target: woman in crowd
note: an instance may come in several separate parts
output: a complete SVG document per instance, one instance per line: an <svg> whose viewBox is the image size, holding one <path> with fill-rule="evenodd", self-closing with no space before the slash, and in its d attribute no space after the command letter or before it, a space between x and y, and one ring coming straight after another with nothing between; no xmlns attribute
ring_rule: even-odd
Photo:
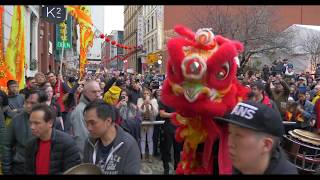
<svg viewBox="0 0 320 180"><path fill-rule="evenodd" d="M132 103L132 99L127 90L123 90L121 93L119 100L120 98L120 100L116 106L118 110L120 118L121 118L121 126L126 130L136 139L139 144L140 140L140 132L141 118L141 114L134 104Z"/></svg>
<svg viewBox="0 0 320 180"><path fill-rule="evenodd" d="M138 99L137 105L140 111L142 112L143 122L148 123L146 124L142 123L141 132L141 144L140 142L141 148L142 160L146 162L147 158L145 155L145 147L146 135L147 137L148 151L149 155L148 159L150 163L152 163L153 147L153 136L154 126L148 122L153 121L155 121L156 117L158 113L158 105L157 101L153 96L152 98L151 92L149 89L145 88L143 91L143 97Z"/></svg>
<svg viewBox="0 0 320 180"><path fill-rule="evenodd" d="M61 109L58 103L56 103L56 101L54 97L53 96L53 89L51 85L44 85L43 87L43 91L45 91L47 95L46 105L47 104L49 106L54 109L56 116L56 121L54 122L54 126L55 128L60 130L63 131L65 130L64 125L64 123L62 117Z"/></svg>

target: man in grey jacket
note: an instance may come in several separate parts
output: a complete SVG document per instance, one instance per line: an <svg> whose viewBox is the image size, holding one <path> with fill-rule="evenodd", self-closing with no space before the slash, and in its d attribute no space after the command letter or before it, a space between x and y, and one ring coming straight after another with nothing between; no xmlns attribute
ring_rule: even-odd
<svg viewBox="0 0 320 180"><path fill-rule="evenodd" d="M92 80L85 83L79 103L76 107L72 112L70 116L70 121L72 130L72 134L80 151L81 159L83 156L83 151L85 142L88 137L88 130L87 130L83 115L84 110L87 105L91 102L97 99L101 98L101 90L98 82Z"/></svg>
<svg viewBox="0 0 320 180"><path fill-rule="evenodd" d="M98 100L89 104L84 111L84 115L88 130L91 136L86 142L84 150L84 163L92 163L100 167L102 172L105 174L139 174L140 172L141 163L140 152L139 147L136 141L129 133L125 132L122 128L115 124L116 115L115 108L103 102Z"/></svg>

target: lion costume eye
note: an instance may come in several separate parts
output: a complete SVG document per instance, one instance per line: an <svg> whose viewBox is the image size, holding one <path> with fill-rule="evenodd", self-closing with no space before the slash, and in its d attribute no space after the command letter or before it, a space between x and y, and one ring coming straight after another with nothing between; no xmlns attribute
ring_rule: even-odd
<svg viewBox="0 0 320 180"><path fill-rule="evenodd" d="M230 66L228 62L227 61L224 65L223 63L221 70L220 69L216 75L216 77L218 80L222 80L226 79L226 78L229 74Z"/></svg>

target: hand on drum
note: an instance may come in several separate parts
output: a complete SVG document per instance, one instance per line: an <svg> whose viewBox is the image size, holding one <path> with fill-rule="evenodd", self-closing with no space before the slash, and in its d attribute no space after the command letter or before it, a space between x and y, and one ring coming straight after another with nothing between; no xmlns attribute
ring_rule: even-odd
<svg viewBox="0 0 320 180"><path fill-rule="evenodd" d="M315 119L311 119L310 122L310 126L313 127L315 126L316 120Z"/></svg>

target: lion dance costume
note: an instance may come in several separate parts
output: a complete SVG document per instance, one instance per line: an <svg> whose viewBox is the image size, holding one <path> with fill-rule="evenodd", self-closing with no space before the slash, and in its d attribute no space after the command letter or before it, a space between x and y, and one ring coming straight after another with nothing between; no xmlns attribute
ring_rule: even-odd
<svg viewBox="0 0 320 180"><path fill-rule="evenodd" d="M167 77L163 84L162 93L162 102L168 106L173 108L177 111L172 119L174 124L178 126L175 136L178 142L184 142L183 149L180 162L176 170L176 174L209 174L213 173L213 168L219 168L219 174L231 174L232 170L232 164L228 154L227 137L228 139L228 126L225 124L219 124L214 121L214 117L223 116L228 112L240 101L244 100L249 90L237 81L236 74L239 63L238 55L243 49L242 44L237 41L233 41L218 35L214 36L210 29L200 29L195 33L181 25L175 26L175 32L182 36L169 40L167 45L168 49L169 58L167 62ZM218 161L219 167L213 167L213 145L219 139ZM203 143L203 150L199 152L198 146Z"/></svg>

